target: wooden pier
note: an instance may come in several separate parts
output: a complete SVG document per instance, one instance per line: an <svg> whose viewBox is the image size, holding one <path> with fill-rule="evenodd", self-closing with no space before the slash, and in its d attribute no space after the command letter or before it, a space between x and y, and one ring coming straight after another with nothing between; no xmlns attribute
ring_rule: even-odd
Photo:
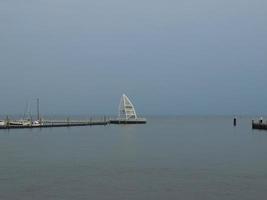
<svg viewBox="0 0 267 200"><path fill-rule="evenodd" d="M124 119L111 119L110 122L112 124L145 124L147 123L146 119L142 118L138 118L140 119L126 119L128 120Z"/></svg>
<svg viewBox="0 0 267 200"><path fill-rule="evenodd" d="M84 120L83 121L79 120L71 120L68 118L65 120L45 120L40 117L39 103L39 98L37 98L37 114L36 116L37 118L34 122L31 115L30 114L29 118L25 119L25 115L22 120L12 120L7 116L5 120L0 120L0 129L14 129L37 128L44 128L61 127L84 126L106 125L111 124L145 124L147 119L143 118L138 118L136 114L135 109L129 98L124 94L123 93L119 107L119 114L118 118L114 119L107 119L106 116L100 119L96 119Z"/></svg>
<svg viewBox="0 0 267 200"><path fill-rule="evenodd" d="M1 124L0 129L22 129L29 128L27 129L38 128L49 128L58 127L62 127L87 126L106 125L110 124L108 120L99 120L81 121L76 121L54 120L52 121L44 121L42 124L38 125L31 124L29 125L2 125Z"/></svg>

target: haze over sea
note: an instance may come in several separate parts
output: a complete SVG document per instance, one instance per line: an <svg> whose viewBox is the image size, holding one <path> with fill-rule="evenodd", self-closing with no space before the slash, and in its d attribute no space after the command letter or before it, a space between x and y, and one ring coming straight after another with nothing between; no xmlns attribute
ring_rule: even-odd
<svg viewBox="0 0 267 200"><path fill-rule="evenodd" d="M60 128L42 129L4 130L0 131L0 199L11 200L36 200L59 199L70 200L97 199L101 200L134 199L174 199L237 200L265 199L267 184L267 162L266 158L267 150L267 132L251 130L251 118L239 118L237 127L232 127L232 117L178 117L176 118L150 118L147 125L132 125L120 126L114 125L90 127Z"/></svg>
<svg viewBox="0 0 267 200"><path fill-rule="evenodd" d="M267 132L251 130L251 118L243 116L267 115L267 55L267 0L136 0L132 1L116 0L0 0L0 119L10 116L24 116L26 103L32 113L36 113L35 99L40 97L40 106L41 116L83 117L116 115L120 96L125 92L136 106L137 113L146 116L189 116L187 117L148 117L148 124L132 126L108 126L11 130L0 130L0 200L116 200L120 199L135 200L179 199L186 200L246 200L265 199L267 195ZM232 122L233 115L238 115L238 126L234 128ZM226 115L232 117L217 117Z"/></svg>
<svg viewBox="0 0 267 200"><path fill-rule="evenodd" d="M114 115L117 111L117 106L122 93L126 93L138 107L140 113L146 115L234 115L238 114L251 115L258 115L267 114L267 93L265 92L267 68L267 1L263 0L155 0L137 0L133 1L117 0L44 0L14 0L10 1L2 0L0 4L0 89L1 93L0 104L0 114L23 114L27 100L33 105L33 100L39 97L43 114L53 115L62 114L85 114Z"/></svg>

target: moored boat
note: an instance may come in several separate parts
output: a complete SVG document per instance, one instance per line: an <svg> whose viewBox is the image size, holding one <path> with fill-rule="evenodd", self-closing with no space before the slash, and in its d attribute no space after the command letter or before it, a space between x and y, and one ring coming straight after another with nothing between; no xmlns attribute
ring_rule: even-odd
<svg viewBox="0 0 267 200"><path fill-rule="evenodd" d="M29 120L17 120L13 121L9 121L9 125L12 126L30 126L31 125L31 121Z"/></svg>

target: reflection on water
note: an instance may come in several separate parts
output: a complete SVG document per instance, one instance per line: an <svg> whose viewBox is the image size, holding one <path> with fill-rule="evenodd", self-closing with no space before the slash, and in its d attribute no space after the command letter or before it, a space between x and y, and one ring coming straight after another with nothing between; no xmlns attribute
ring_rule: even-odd
<svg viewBox="0 0 267 200"><path fill-rule="evenodd" d="M179 118L150 119L146 125L135 125L61 128L22 130L4 130L0 132L0 199L11 200L17 199L22 200L37 199L155 199L264 199L266 195L267 181L267 132L251 130L251 120L247 118L239 118L237 127L233 127L232 118L222 117L177 117Z"/></svg>

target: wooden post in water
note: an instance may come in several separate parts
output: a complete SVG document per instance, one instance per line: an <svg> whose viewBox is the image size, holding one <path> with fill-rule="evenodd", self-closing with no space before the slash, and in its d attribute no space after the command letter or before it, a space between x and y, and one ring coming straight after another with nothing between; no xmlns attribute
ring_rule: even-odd
<svg viewBox="0 0 267 200"><path fill-rule="evenodd" d="M67 124L69 127L70 123L70 118L68 116L67 120Z"/></svg>
<svg viewBox="0 0 267 200"><path fill-rule="evenodd" d="M6 117L6 126L9 127L10 123L9 117L7 115Z"/></svg>
<svg viewBox="0 0 267 200"><path fill-rule="evenodd" d="M234 117L233 122L233 126L236 126L237 124L237 119L238 118Z"/></svg>

